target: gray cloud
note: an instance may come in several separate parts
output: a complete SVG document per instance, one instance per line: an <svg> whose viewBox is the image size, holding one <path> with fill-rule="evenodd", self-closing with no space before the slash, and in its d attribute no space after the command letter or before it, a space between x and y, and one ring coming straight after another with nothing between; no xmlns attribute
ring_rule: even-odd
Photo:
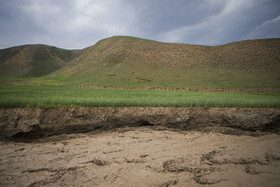
<svg viewBox="0 0 280 187"><path fill-rule="evenodd" d="M248 36L248 38L252 39L259 38L275 38L279 37L280 29L280 16L276 17L276 18L266 21L259 26L251 32Z"/></svg>
<svg viewBox="0 0 280 187"><path fill-rule="evenodd" d="M106 37L117 35L128 35L162 41L209 45L216 45L241 40L273 37L280 38L280 1L276 0L172 0L68 0L16 0L0 1L0 48L31 43L43 43L64 48L82 48L87 47Z"/></svg>

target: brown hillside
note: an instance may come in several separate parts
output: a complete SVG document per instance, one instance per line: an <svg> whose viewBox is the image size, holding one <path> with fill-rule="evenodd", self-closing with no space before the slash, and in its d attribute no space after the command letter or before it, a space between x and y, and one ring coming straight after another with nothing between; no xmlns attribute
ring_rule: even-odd
<svg viewBox="0 0 280 187"><path fill-rule="evenodd" d="M79 51L69 51L47 46L23 46L19 48L12 48L0 51L0 62L1 74L14 75L29 75L36 76L47 75L34 80L33 83L54 84L81 85L89 85L113 87L157 87L168 88L280 88L280 39L272 39L252 40L237 42L219 46L207 46L183 44L166 43L132 37L122 36L117 36L104 39L92 46Z"/></svg>
<svg viewBox="0 0 280 187"><path fill-rule="evenodd" d="M65 67L66 69L71 68L76 69L76 66L84 65L79 70L92 66L92 64L99 64L113 66L119 63L126 63L131 64L144 63L157 66L164 66L168 67L172 66L181 67L208 67L206 68L219 67L245 69L249 69L252 71L262 71L264 70L273 71L280 67L280 39L252 40L238 42L220 46L206 46L182 44L165 43L129 37L114 37L102 40L92 47L86 48L82 54L75 60L75 62Z"/></svg>

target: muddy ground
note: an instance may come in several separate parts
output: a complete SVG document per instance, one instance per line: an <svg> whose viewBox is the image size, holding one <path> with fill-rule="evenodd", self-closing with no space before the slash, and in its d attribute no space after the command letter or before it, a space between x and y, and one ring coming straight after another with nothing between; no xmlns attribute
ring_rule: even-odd
<svg viewBox="0 0 280 187"><path fill-rule="evenodd" d="M280 135L276 134L264 133L254 136L243 135L239 133L234 133L240 135L232 135L213 132L191 131L175 131L165 128L157 129L150 127L126 127L97 133L93 132L74 134L64 134L35 139L27 143L6 140L0 142L0 186L280 186Z"/></svg>
<svg viewBox="0 0 280 187"><path fill-rule="evenodd" d="M280 186L280 109L268 108L220 108L143 107L59 107L55 108L22 108L0 109L0 186L247 186Z"/></svg>

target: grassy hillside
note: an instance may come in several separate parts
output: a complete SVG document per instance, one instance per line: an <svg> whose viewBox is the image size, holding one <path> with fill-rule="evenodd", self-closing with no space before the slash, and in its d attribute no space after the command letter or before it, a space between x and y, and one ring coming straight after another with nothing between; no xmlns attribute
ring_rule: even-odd
<svg viewBox="0 0 280 187"><path fill-rule="evenodd" d="M50 46L44 45L25 45L23 46L13 47L11 48L0 50L0 75L5 76L29 76L29 77L46 75L60 68L65 65L76 57L81 52L78 50L66 50Z"/></svg>
<svg viewBox="0 0 280 187"><path fill-rule="evenodd" d="M220 46L207 46L165 43L137 38L120 36L116 36L99 41L100 42L79 52L81 52L74 60L67 64L72 59L76 56L75 51L70 51L44 46L26 46L20 51L16 48L12 48L7 52L1 51L0 60L1 69L7 68L1 72L7 72L18 75L46 75L33 79L24 79L23 81L38 83L60 85L92 85L126 87L175 87L180 88L185 87L208 88L280 88L280 39L271 39L242 41ZM27 59L16 65L18 66L13 65L16 60L10 60L15 58ZM5 65L8 61L9 66Z"/></svg>
<svg viewBox="0 0 280 187"><path fill-rule="evenodd" d="M83 50L82 54L69 64L51 74L32 81L53 84L63 84L98 85L111 86L134 87L200 87L209 88L213 87L242 88L280 88L280 39L272 39L243 41L220 46L205 46L182 44L165 43L131 37L117 36L99 41L96 45Z"/></svg>

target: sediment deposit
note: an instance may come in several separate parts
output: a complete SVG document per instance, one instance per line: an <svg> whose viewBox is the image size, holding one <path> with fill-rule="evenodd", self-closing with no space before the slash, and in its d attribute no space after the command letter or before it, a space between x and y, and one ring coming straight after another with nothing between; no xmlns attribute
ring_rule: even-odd
<svg viewBox="0 0 280 187"><path fill-rule="evenodd" d="M155 108L143 107L61 108L32 108L0 109L0 126L2 142L0 140L0 186L165 186L275 186L280 186L280 160L279 109L221 108Z"/></svg>
<svg viewBox="0 0 280 187"><path fill-rule="evenodd" d="M154 130L149 127L129 127L98 133L89 133L65 135L58 135L41 139L28 143L5 141L0 142L0 186L164 186L229 186L276 186L280 185L280 136L275 134L268 134L260 136L230 135L212 132L186 131L177 132L166 130Z"/></svg>

